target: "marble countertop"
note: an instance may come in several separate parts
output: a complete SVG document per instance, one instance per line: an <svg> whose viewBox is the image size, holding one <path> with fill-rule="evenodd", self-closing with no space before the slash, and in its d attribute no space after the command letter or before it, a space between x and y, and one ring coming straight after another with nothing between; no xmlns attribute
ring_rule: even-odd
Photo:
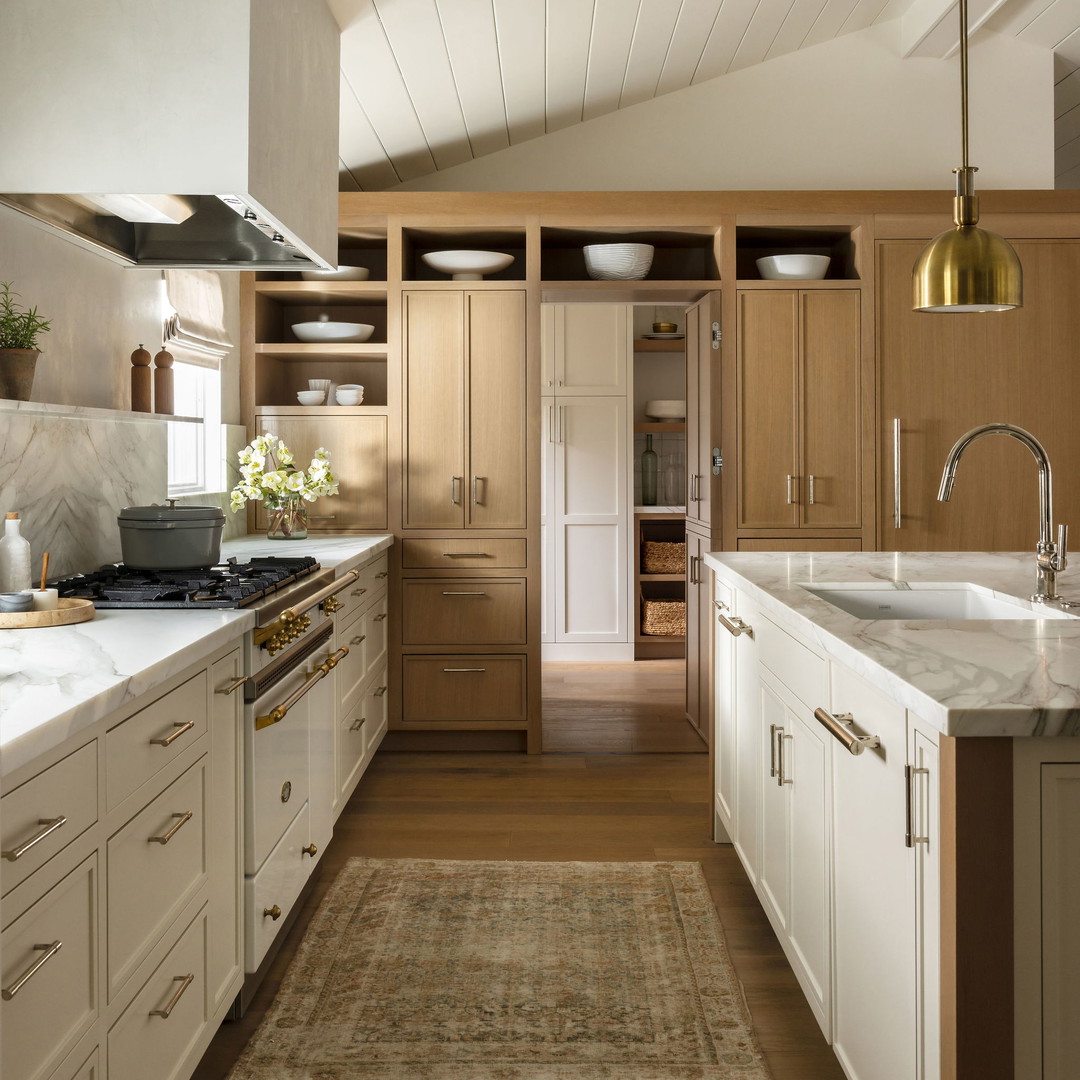
<svg viewBox="0 0 1080 1080"><path fill-rule="evenodd" d="M932 583L971 583L1000 596L1026 601L1034 587L1035 563L1034 553L745 553L719 552L705 555L706 563L724 580L751 595L764 613L882 689L945 734L957 736L1080 736L1080 620L1051 610L1046 619L966 620L872 620L855 618L800 586L836 582L876 582L887 588ZM1073 577L1067 569L1058 579L1059 590L1069 599L1080 599L1080 571Z"/></svg>
<svg viewBox="0 0 1080 1080"><path fill-rule="evenodd" d="M98 610L93 620L68 626L0 631L0 777L5 776L221 648L239 639L256 621L250 611L223 610L181 611L158 609ZM222 558L270 554L311 555L337 576L367 562L394 543L392 534L361 535L327 534L300 541L267 541L265 536L252 536L222 543Z"/></svg>

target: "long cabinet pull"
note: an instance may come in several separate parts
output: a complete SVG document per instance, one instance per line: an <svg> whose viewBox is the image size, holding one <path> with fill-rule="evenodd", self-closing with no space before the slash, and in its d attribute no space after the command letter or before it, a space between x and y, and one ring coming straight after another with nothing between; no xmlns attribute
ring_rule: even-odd
<svg viewBox="0 0 1080 1080"><path fill-rule="evenodd" d="M556 414L555 417L555 442L561 444L563 440L564 406L560 404L555 407Z"/></svg>
<svg viewBox="0 0 1080 1080"><path fill-rule="evenodd" d="M455 591L442 591L442 595L447 596L487 596L486 592L482 591L468 591L459 590Z"/></svg>
<svg viewBox="0 0 1080 1080"><path fill-rule="evenodd" d="M470 672L485 673L487 668L479 667L471 667L469 668L444 668L442 669L444 673L461 673Z"/></svg>
<svg viewBox="0 0 1080 1080"><path fill-rule="evenodd" d="M3 851L0 855L5 859L12 862L16 861L41 841L66 824L67 817L62 815L55 818L38 820L38 825L42 827L35 834L13 849Z"/></svg>
<svg viewBox="0 0 1080 1080"><path fill-rule="evenodd" d="M691 555L688 560L688 573L687 571L688 584L695 585L700 583L696 575L696 566L697 556Z"/></svg>
<svg viewBox="0 0 1080 1080"><path fill-rule="evenodd" d="M162 835L149 837L147 842L152 843L157 843L163 845L167 844L176 834L193 816L193 811L171 814L172 818L177 819L175 824Z"/></svg>
<svg viewBox="0 0 1080 1080"><path fill-rule="evenodd" d="M778 729L777 748L777 780L778 786L791 785L795 782L787 773L787 757L784 746L785 741L791 741L794 737L785 733L785 729L782 727Z"/></svg>
<svg viewBox="0 0 1080 1080"><path fill-rule="evenodd" d="M366 639L366 635L358 635L351 638L349 644L354 646L362 643Z"/></svg>
<svg viewBox="0 0 1080 1080"><path fill-rule="evenodd" d="M175 977L172 981L181 983L181 984L164 1008L149 1011L149 1016L157 1016L167 1020L182 997L195 979L195 973L191 972L186 975Z"/></svg>
<svg viewBox="0 0 1080 1080"><path fill-rule="evenodd" d="M46 944L36 944L31 947L37 951L43 951L43 955L36 960L11 986L0 990L0 998L5 1001L13 999L22 988L62 947L62 940L57 940Z"/></svg>
<svg viewBox="0 0 1080 1080"><path fill-rule="evenodd" d="M553 445L556 441L555 434L555 411L556 407L553 403L548 410L548 426L549 440Z"/></svg>
<svg viewBox="0 0 1080 1080"><path fill-rule="evenodd" d="M753 638L753 632L752 627L743 620L735 616L728 617L723 614L721 608L725 606L714 599L713 603L716 610L716 617L719 623L734 636L739 636L744 634Z"/></svg>
<svg viewBox="0 0 1080 1080"><path fill-rule="evenodd" d="M329 673L330 668L320 664L300 687L282 703L274 708L268 713L255 718L255 730L259 731L283 720L291 708L323 678ZM343 645L344 654L348 654L348 647Z"/></svg>
<svg viewBox="0 0 1080 1080"><path fill-rule="evenodd" d="M851 731L848 726L854 723L853 715L849 713L839 713L833 714L823 708L816 708L814 714L817 721L852 754L857 756L865 750L880 747L880 737L875 735L860 736Z"/></svg>
<svg viewBox="0 0 1080 1080"><path fill-rule="evenodd" d="M916 799L915 785L917 775L928 775L929 769L906 764L905 769L905 847L912 848L919 844L929 844L929 837L916 835L914 816L914 807Z"/></svg>
<svg viewBox="0 0 1080 1080"><path fill-rule="evenodd" d="M478 497L478 484L482 481L486 484L486 478L474 475L472 477L472 501L474 505L483 505Z"/></svg>
<svg viewBox="0 0 1080 1080"><path fill-rule="evenodd" d="M815 501L815 478L814 474L808 474L808 505L814 505Z"/></svg>
<svg viewBox="0 0 1080 1080"><path fill-rule="evenodd" d="M215 690L215 694L225 695L229 695L242 686L248 681L248 676L243 676L234 679L224 686Z"/></svg>
<svg viewBox="0 0 1080 1080"><path fill-rule="evenodd" d="M893 490L894 496L893 519L894 527L898 529L902 527L901 462L901 418L893 418Z"/></svg>
<svg viewBox="0 0 1080 1080"><path fill-rule="evenodd" d="M457 485L460 478L452 474L451 478L450 489L450 501L451 505L458 505L457 492Z"/></svg>
<svg viewBox="0 0 1080 1080"><path fill-rule="evenodd" d="M794 494L794 485L795 477L791 474L786 475L786 503L789 505L793 505L795 501Z"/></svg>
<svg viewBox="0 0 1080 1080"><path fill-rule="evenodd" d="M454 558L480 558L487 557L487 553L483 552L444 552L441 557Z"/></svg>
<svg viewBox="0 0 1080 1080"><path fill-rule="evenodd" d="M322 589L305 600L305 608L313 608L327 599L343 591L357 580L360 576L360 569L354 569L349 571L340 579L330 583ZM292 607L283 611L278 618L277 622L293 622L300 618L301 613Z"/></svg>
<svg viewBox="0 0 1080 1080"><path fill-rule="evenodd" d="M774 779L777 775L777 731L783 729L775 724L770 724L770 763L769 776Z"/></svg>
<svg viewBox="0 0 1080 1080"><path fill-rule="evenodd" d="M195 727L195 720L186 722L178 721L173 723L174 730L170 735L162 737L150 739L149 744L168 747L178 738ZM241 683L247 679L241 681Z"/></svg>

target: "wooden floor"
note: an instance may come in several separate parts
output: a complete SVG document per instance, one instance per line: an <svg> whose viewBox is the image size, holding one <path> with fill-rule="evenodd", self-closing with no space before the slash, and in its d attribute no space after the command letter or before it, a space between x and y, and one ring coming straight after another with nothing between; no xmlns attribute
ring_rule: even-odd
<svg viewBox="0 0 1080 1080"><path fill-rule="evenodd" d="M350 856L542 860L696 860L701 862L725 931L726 942L775 1080L843 1080L842 1072L825 1043L732 848L712 843L708 759L704 754L461 754L379 753L336 826L334 838L322 860L320 882L245 1018L223 1025L195 1074L196 1080L221 1080L266 1010L309 917L345 860Z"/></svg>

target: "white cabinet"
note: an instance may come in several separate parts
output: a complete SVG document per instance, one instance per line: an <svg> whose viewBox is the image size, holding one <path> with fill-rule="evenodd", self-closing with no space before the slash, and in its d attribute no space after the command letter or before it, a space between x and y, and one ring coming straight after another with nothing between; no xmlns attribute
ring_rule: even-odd
<svg viewBox="0 0 1080 1080"><path fill-rule="evenodd" d="M734 806L736 794L736 649L738 638L725 628L718 617L722 614L728 617L734 614L734 590L724 582L714 578L712 601L709 605L709 616L715 623L713 636L713 733L714 839L719 843L730 842L733 830Z"/></svg>
<svg viewBox="0 0 1080 1080"><path fill-rule="evenodd" d="M632 354L633 334L633 307L625 304L544 304L542 308L542 393L563 396L626 395L628 391L628 357Z"/></svg>

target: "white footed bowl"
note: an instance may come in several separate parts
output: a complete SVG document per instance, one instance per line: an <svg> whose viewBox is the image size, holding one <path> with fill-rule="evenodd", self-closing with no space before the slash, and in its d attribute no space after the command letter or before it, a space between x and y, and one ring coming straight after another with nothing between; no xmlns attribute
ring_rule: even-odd
<svg viewBox="0 0 1080 1080"><path fill-rule="evenodd" d="M665 399L663 400L648 400L644 406L644 412L647 417L659 420L681 420L686 418L686 399Z"/></svg>
<svg viewBox="0 0 1080 1080"><path fill-rule="evenodd" d="M616 243L610 244L587 245L583 248L587 275L594 280L636 280L645 278L651 267L654 251L653 245L633 243Z"/></svg>
<svg viewBox="0 0 1080 1080"><path fill-rule="evenodd" d="M297 392L297 399L301 405L310 406L322 405L325 401L326 397L326 391L320 390L306 390Z"/></svg>
<svg viewBox="0 0 1080 1080"><path fill-rule="evenodd" d="M303 322L292 324L292 332L301 342L322 343L344 342L353 343L366 342L374 333L374 326L369 324L325 320L327 321Z"/></svg>
<svg viewBox="0 0 1080 1080"><path fill-rule="evenodd" d="M498 252L474 250L450 250L425 253L420 256L425 264L440 272L450 274L453 280L481 280L485 274L495 273L508 267L514 262L514 256Z"/></svg>
<svg viewBox="0 0 1080 1080"><path fill-rule="evenodd" d="M320 269L301 271L302 280L317 281L337 280L342 281L359 281L368 279L370 273L369 268L346 265L341 265L334 269L326 270Z"/></svg>
<svg viewBox="0 0 1080 1080"><path fill-rule="evenodd" d="M787 254L759 258L755 261L762 279L774 280L795 279L807 280L824 278L831 260L829 256L806 254Z"/></svg>

